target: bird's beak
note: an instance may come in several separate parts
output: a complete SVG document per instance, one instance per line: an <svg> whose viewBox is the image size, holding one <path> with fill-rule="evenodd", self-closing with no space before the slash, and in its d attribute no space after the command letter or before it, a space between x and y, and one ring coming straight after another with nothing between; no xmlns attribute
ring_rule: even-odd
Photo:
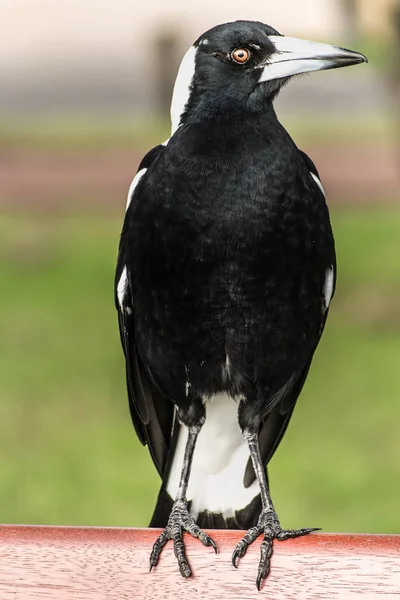
<svg viewBox="0 0 400 600"><path fill-rule="evenodd" d="M268 37L275 46L276 50L262 67L262 72L259 82L263 82L313 71L331 69L355 64L368 61L366 57L360 53L334 46L295 38L272 35Z"/></svg>

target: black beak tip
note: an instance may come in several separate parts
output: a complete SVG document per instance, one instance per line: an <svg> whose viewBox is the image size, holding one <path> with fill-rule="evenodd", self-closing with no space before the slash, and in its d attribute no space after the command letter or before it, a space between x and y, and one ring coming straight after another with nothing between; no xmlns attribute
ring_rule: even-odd
<svg viewBox="0 0 400 600"><path fill-rule="evenodd" d="M339 59L337 67L338 66L348 66L360 64L369 62L366 56L360 53L351 52L348 56L343 58Z"/></svg>
<svg viewBox="0 0 400 600"><path fill-rule="evenodd" d="M367 57L361 53L351 50L344 48L339 47L340 55L338 56L339 64L343 61L348 65L365 63L369 62Z"/></svg>

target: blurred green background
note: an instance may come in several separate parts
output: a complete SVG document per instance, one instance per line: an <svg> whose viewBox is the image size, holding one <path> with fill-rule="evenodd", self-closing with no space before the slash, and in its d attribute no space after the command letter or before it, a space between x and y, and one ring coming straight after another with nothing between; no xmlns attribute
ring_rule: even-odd
<svg viewBox="0 0 400 600"><path fill-rule="evenodd" d="M69 110L47 91L47 103L30 103L26 90L23 105L0 98L0 269L3 292L0 296L0 472L1 522L147 526L160 483L145 448L141 447L131 426L125 387L123 360L113 300L113 274L127 190L141 156L153 145L168 138L168 123L164 106L157 106L158 91L155 85L148 105L127 95L124 107L108 98L95 110L75 106ZM305 77L284 90L277 112L299 146L309 152L320 171L328 196L338 255L338 285L325 332L287 434L270 466L270 480L275 504L285 527L320 526L326 531L399 532L400 466L399 426L400 414L400 243L398 109L398 76L392 59L398 44L393 20L383 18L378 30L369 29L362 17L365 3L343 3L343 15L349 18L325 40L354 46L370 56L369 66ZM312 37L308 30L283 33ZM257 18L268 22L268 13L260 10ZM81 88L77 83L70 93L77 97ZM284 31L284 15L281 23L270 23ZM357 32L344 24L358 23ZM104 87L113 86L104 74ZM216 22L209 8L210 26ZM172 82L165 81L166 95ZM15 98L23 92L15 86Z"/></svg>

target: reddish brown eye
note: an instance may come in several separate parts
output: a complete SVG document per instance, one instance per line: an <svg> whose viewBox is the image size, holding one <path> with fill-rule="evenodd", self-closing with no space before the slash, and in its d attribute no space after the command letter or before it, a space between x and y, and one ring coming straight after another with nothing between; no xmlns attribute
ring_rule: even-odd
<svg viewBox="0 0 400 600"><path fill-rule="evenodd" d="M231 54L232 59L236 62L240 64L244 64L245 63L249 60L250 56L250 51L244 48L239 48L234 50Z"/></svg>

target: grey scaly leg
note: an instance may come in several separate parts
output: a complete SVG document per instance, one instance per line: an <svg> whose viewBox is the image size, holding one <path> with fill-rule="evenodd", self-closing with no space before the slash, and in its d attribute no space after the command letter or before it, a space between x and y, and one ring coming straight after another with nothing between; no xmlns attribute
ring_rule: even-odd
<svg viewBox="0 0 400 600"><path fill-rule="evenodd" d="M167 525L154 544L150 557L150 570L157 565L162 550L170 538L174 542L174 553L177 558L180 571L183 577L189 577L191 574L191 569L188 562L183 541L183 531L186 531L194 537L199 539L205 546L212 546L217 554L217 548L215 542L205 533L198 527L189 512L186 497L194 450L198 435L201 429L201 425L196 425L189 428L188 440L186 445L183 464L178 491L173 506Z"/></svg>
<svg viewBox="0 0 400 600"><path fill-rule="evenodd" d="M268 576L270 569L270 561L273 549L273 540L276 539L280 541L306 535L313 531L319 530L316 528L307 528L295 530L283 530L280 525L278 517L273 505L271 497L269 492L265 469L262 463L258 440L258 434L245 430L243 434L248 444L253 465L260 488L261 499L262 503L262 509L256 526L250 528L242 539L237 545L232 556L232 563L236 568L239 559L244 556L249 545L254 542L259 535L263 533L264 535L260 551L261 553L256 584L260 591L262 582Z"/></svg>

